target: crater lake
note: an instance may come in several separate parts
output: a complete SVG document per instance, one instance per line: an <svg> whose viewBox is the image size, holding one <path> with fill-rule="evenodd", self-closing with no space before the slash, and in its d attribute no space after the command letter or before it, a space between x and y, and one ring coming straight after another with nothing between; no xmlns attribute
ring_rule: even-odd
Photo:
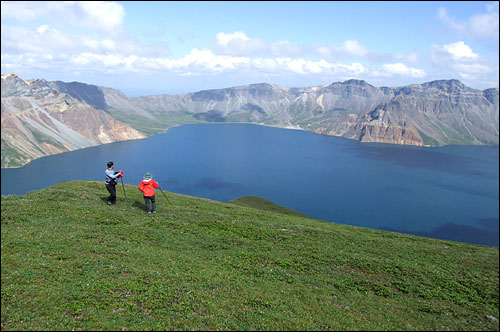
<svg viewBox="0 0 500 332"><path fill-rule="evenodd" d="M420 147L373 143L366 143L304 131L245 124L194 124L170 128L166 133L154 135L145 139L112 143L40 158L22 167L1 170L1 195L23 195L30 191L42 189L64 181L79 180L102 181L103 197L108 195L103 181L107 161L114 161L115 169L124 171L124 183L138 186L145 172L151 172L162 190L224 202L248 195L259 196L280 205L324 221L475 244L499 246L499 146L466 146ZM123 197L122 188L117 188L118 204ZM158 209L170 207L158 205Z"/></svg>

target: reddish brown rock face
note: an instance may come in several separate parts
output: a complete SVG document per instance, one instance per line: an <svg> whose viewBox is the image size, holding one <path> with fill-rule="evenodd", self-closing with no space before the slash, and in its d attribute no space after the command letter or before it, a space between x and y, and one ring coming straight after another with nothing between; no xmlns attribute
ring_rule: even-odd
<svg viewBox="0 0 500 332"><path fill-rule="evenodd" d="M339 135L328 126L324 126L314 131L315 133L336 136L344 136L347 138L354 139L363 142L373 142L408 145L423 146L424 144L423 140L416 130L410 127L394 126L381 124L363 123L354 125L346 131L347 135Z"/></svg>
<svg viewBox="0 0 500 332"><path fill-rule="evenodd" d="M17 155L2 153L2 165L12 164L20 166L42 156L65 152L96 145L118 141L133 139L145 138L145 135L126 124L113 118L103 110L96 109L66 94L54 90L42 80L24 81L14 75L2 75L2 91L6 96L2 95L2 115L1 119L2 137L2 147L17 151ZM10 86L12 91L4 91L4 86L6 90ZM3 81L8 80L13 82Z"/></svg>
<svg viewBox="0 0 500 332"><path fill-rule="evenodd" d="M375 142L410 145L423 146L424 143L421 137L413 128L409 127L393 126L381 124L367 124L361 126L356 139L363 142Z"/></svg>

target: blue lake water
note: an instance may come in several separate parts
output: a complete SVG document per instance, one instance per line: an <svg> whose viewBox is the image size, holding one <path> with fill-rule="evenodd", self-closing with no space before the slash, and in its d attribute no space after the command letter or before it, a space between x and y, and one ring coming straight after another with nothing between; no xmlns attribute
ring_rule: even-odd
<svg viewBox="0 0 500 332"><path fill-rule="evenodd" d="M450 146L430 148L359 142L342 138L315 134L310 132L244 124L196 124L171 128L168 132L140 140L113 143L41 158L21 168L1 170L1 194L22 195L30 191L44 188L63 181L82 180L103 181L107 161L113 161L116 169L124 170L124 183L138 185L146 171L151 172L163 190L225 202L246 195L255 195L321 220L356 226L393 231L423 236L479 244L499 246L499 148L484 146ZM123 191L118 187L118 201ZM108 194L103 183L103 196Z"/></svg>

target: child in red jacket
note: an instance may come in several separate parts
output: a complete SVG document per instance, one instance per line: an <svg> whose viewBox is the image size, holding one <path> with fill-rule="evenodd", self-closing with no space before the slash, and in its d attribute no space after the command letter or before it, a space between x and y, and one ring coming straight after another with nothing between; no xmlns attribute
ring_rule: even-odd
<svg viewBox="0 0 500 332"><path fill-rule="evenodd" d="M148 213L156 213L155 193L154 189L158 189L159 185L156 181L152 179L152 174L148 172L144 175L144 176L138 188L139 190L143 192L144 197ZM152 211L150 205L150 204L150 200L152 204Z"/></svg>

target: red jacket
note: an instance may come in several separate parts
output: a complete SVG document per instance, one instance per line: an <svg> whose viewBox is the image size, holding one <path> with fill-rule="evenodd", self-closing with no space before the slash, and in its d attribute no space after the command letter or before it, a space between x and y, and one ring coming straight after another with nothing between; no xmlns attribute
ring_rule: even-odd
<svg viewBox="0 0 500 332"><path fill-rule="evenodd" d="M153 190L159 187L159 186L157 182L155 180L152 179L148 180L142 180L138 188L143 192L144 196L149 196L147 197L154 196L155 196L155 191Z"/></svg>

